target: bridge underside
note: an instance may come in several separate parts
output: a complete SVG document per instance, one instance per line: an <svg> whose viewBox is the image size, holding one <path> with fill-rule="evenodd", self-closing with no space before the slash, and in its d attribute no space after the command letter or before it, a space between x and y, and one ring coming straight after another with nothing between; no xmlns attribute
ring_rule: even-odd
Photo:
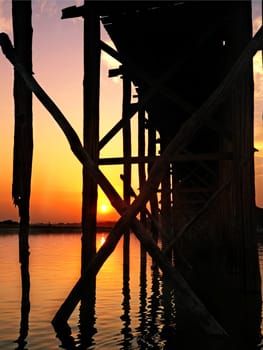
<svg viewBox="0 0 263 350"><path fill-rule="evenodd" d="M240 335L245 331L248 338L253 336L259 322L259 310L260 298L253 299L252 295L260 295L260 283L255 232L255 216L253 125L253 82L252 59L234 83L227 97L220 102L213 113L181 143L176 154L182 156L181 160L172 160L161 187L161 202L160 207L162 226L165 233L162 242L164 248L179 234L174 250L175 265L179 267L196 292L229 333ZM153 129L159 133L162 153L176 135L185 122L204 105L210 96L222 83L252 37L251 3L242 1L224 2L187 2L131 2L116 11L110 8L102 16L102 21L124 62L121 73L130 77L137 89L139 101L151 91L151 95L144 107L147 114L147 127L149 134ZM190 229L180 236L182 230L203 208L207 208Z"/></svg>

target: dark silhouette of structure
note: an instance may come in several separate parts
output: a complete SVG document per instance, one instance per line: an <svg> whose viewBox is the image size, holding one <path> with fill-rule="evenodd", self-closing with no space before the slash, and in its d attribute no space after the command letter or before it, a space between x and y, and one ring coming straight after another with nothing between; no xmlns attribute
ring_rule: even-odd
<svg viewBox="0 0 263 350"><path fill-rule="evenodd" d="M257 249L255 215L253 127L253 56L262 46L262 28L252 40L251 1L199 1L165 1L105 2L85 1L83 6L66 8L62 12L62 19L83 16L84 22L84 146L80 141L60 111L39 86L25 66L21 65L7 38L1 33L2 48L28 86L52 114L66 135L74 153L83 165L82 256L82 275L52 321L56 329L65 323L80 300L86 312L92 312L96 286L96 274L116 245L122 234L126 234L124 247L126 271L129 264L129 228L133 231L142 243L142 262L147 251L163 272L165 279L175 289L178 320L174 337L172 326L167 328L166 337L179 338L183 345L191 332L196 338L205 333L200 343L203 349L250 349L256 346L260 338L261 306L260 276ZM120 61L120 66L109 72L109 77L121 75L123 80L123 118L99 141L99 86L101 49ZM103 247L96 253L96 219L97 183L101 186L113 205L121 215ZM123 163L124 195L123 201L97 167L101 164L112 164ZM121 129L123 129L123 159L101 159L98 151ZM138 157L131 157L131 138L130 119L138 113ZM137 163L141 191L130 205L132 163ZM100 40L100 25L101 21L116 46L116 51ZM131 83L137 87L138 104L131 104ZM150 201L151 215L147 221L149 210L144 207ZM160 156L155 150L160 141ZM160 250L156 244L157 239L162 242ZM141 212L141 222L134 217ZM151 236L147 231L151 224Z"/></svg>

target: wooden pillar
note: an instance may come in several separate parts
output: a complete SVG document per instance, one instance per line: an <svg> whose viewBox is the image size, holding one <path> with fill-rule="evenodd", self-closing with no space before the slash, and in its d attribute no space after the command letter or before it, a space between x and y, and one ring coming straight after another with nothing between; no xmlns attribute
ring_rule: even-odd
<svg viewBox="0 0 263 350"><path fill-rule="evenodd" d="M123 156L124 160L123 167L123 188L124 200L128 207L130 205L131 197L131 164L127 159L131 157L132 152L131 129L130 117L131 97L131 81L128 75L123 68L123 74L122 78L123 84L122 116L123 126L122 130L123 142ZM129 346L130 338L130 325L131 321L129 313L130 307L130 283L129 285L130 277L130 230L128 226L124 229L123 240L123 286L122 290L123 298L122 304L123 310L123 314L121 315L121 319L123 323L122 331L123 337L124 335L123 344Z"/></svg>
<svg viewBox="0 0 263 350"><path fill-rule="evenodd" d="M163 234L162 239L162 248L165 250L172 238L171 233L172 235L171 218L171 182L170 169L170 165L169 163L166 167L166 171L161 183L161 210L162 230ZM166 253L169 259L170 261L172 257L171 251L170 251Z"/></svg>
<svg viewBox="0 0 263 350"><path fill-rule="evenodd" d="M145 156L145 110L143 109L139 109L138 114L138 152L139 158ZM141 162L140 161L138 166L139 178L139 184L140 190L144 186L146 179L145 167L145 163ZM141 243L140 245L140 258L141 266L140 270L141 272L141 276L142 276L147 273L146 272L146 261L147 263L146 255L146 251L142 245ZM147 217L146 216L146 208L142 208L141 212L140 213L140 220L142 224L146 227L147 223L146 222Z"/></svg>
<svg viewBox="0 0 263 350"><path fill-rule="evenodd" d="M148 123L148 155L149 157L154 156L155 158L156 154L156 129L154 128ZM159 209L157 193L155 192L151 194L150 202L151 212L153 217L155 221L159 222ZM152 219L151 224L151 228L152 236L155 242L157 242L159 237L159 232ZM148 168L148 172L149 174L152 166L152 163L150 162L149 161Z"/></svg>
<svg viewBox="0 0 263 350"><path fill-rule="evenodd" d="M222 184L228 177L232 176L231 184L220 196L216 210L218 219L217 226L219 232L218 237L222 238L219 258L223 260L225 284L224 291L225 295L224 307L217 312L229 334L242 333L246 341L255 340L260 332L261 298L261 288L255 222L254 164L253 143L253 63L252 56L245 68L236 81L219 113L222 124L232 131L232 136L221 140L221 150L233 152L233 161L221 161L219 168L220 180ZM236 12L227 28L228 36L225 44L228 51L226 70L230 68L243 48L248 43L252 36L250 4L246 1ZM238 25L242 22L243 26Z"/></svg>
<svg viewBox="0 0 263 350"><path fill-rule="evenodd" d="M122 113L122 117L125 121L123 128L123 145L124 167L124 179L123 183L124 189L124 200L128 205L130 204L131 184L131 163L124 160L131 157L131 129L129 117L130 106L131 94L131 82L124 72L123 78L122 76L123 82L123 92ZM124 233L123 250L124 280L128 279L124 277L129 276L129 262L130 256L129 252L130 246L130 231L128 226Z"/></svg>
<svg viewBox="0 0 263 350"><path fill-rule="evenodd" d="M32 115L32 92L26 85L23 78L15 71L14 76L14 99L15 121L14 149L13 168L13 182L12 193L14 204L18 206L20 219L19 234L19 259L21 266L21 279L22 289L21 312L21 320L20 337L17 342L23 342L27 335L28 327L28 320L30 308L30 297L29 248L28 235L29 237L30 209L31 172L32 168L33 140ZM14 36L14 46L20 61L24 66L28 73L32 74L32 22L31 17L32 13L31 6L31 1L24 2L12 1L13 30Z"/></svg>
<svg viewBox="0 0 263 350"><path fill-rule="evenodd" d="M228 242L234 270L245 272L242 276L242 286L247 290L257 289L258 281L258 262L255 231L255 200L253 138L253 70L252 66L253 62L251 58L243 72L239 77L236 84L230 92L229 97L224 105L222 122L233 130L232 137L224 140L221 145L223 152L224 150L233 152L234 158L232 162L221 162L220 167L220 175L223 179L232 174L233 180L229 191L225 192L220 203L222 214L222 220L223 228L229 238ZM248 43L252 36L251 20L251 16L249 3L245 3L236 13L236 17L233 18L233 22L229 23L229 37L227 42L229 54L227 64L230 65L244 46ZM241 27L236 24L242 21L245 25ZM232 215L233 221L228 220ZM242 40L236 40L236 38L242 38Z"/></svg>
<svg viewBox="0 0 263 350"><path fill-rule="evenodd" d="M177 208L177 192L176 190L177 186L176 167L174 161L171 165L171 172L172 172L171 176L172 180L171 191L172 191L171 196L172 200L171 215L171 221L173 229L173 238L171 239L175 239L179 231L177 228L178 211ZM179 254L178 252L177 241L176 243L172 249L173 262L175 263L178 258ZM183 210L181 206L181 210L180 215L182 211L183 213Z"/></svg>
<svg viewBox="0 0 263 350"><path fill-rule="evenodd" d="M98 164L99 152L98 148L99 136L99 101L100 79L100 21L99 16L93 8L87 5L87 1L85 1L84 16L84 70L83 93L83 101L84 123L83 138L84 148L90 155L95 164ZM87 267L96 254L96 241L97 219L97 183L93 181L88 176L88 169L84 164L83 169L83 184L82 207L82 236L81 275L84 280L88 278ZM93 311L92 301L95 301L96 278L94 275L89 280L89 297L90 306ZM84 295L87 296L87 290Z"/></svg>

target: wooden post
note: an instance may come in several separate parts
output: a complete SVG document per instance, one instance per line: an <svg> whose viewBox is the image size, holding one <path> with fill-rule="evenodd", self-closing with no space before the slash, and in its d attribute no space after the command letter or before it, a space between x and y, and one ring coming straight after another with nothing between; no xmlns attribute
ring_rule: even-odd
<svg viewBox="0 0 263 350"><path fill-rule="evenodd" d="M18 206L20 219L19 234L19 259L21 266L21 280L22 288L21 311L21 320L20 335L18 342L23 342L27 336L28 328L28 320L30 308L30 294L29 253L29 241L28 243L30 217L29 213L30 199L31 181L33 142L32 113L32 93L19 73L15 70L14 79L14 99L15 121L14 149L13 170L13 182L12 193L14 204ZM32 75L32 44L31 1L24 2L12 1L13 30L14 34L14 43L15 49L20 61L24 66L28 74Z"/></svg>
<svg viewBox="0 0 263 350"><path fill-rule="evenodd" d="M161 215L162 225L164 236L162 236L162 248L165 250L172 238L171 235L171 229L172 231L171 222L171 191L170 170L170 165L169 163L166 167L166 171L164 176L162 180L161 203ZM171 261L171 251L170 251L165 254L167 254L167 258Z"/></svg>
<svg viewBox="0 0 263 350"><path fill-rule="evenodd" d="M159 223L159 210L158 199L156 191L152 193L150 200L150 204L152 216L153 218L151 226L151 230L153 238L157 243L159 236L160 233L157 227L154 222L155 221ZM156 154L156 131L148 122L148 155L151 156L155 156ZM149 162L148 165L148 173L150 173L151 168L153 164L153 162Z"/></svg>
<svg viewBox="0 0 263 350"><path fill-rule="evenodd" d="M253 106L253 69L251 60L242 74L238 79L223 107L222 122L233 130L232 138L225 139L220 146L225 150L231 150L235 156L232 162L220 162L220 177L223 178L232 173L233 180L229 189L221 198L220 207L221 211L220 228L223 233L223 245L228 264L226 274L230 275L242 292L241 297L243 306L239 316L246 331L247 338L256 338L256 331L260 334L260 320L255 310L261 309L261 286L255 223L254 163ZM236 55L252 37L252 28L248 31L251 14L245 6L229 24L230 42L228 67ZM240 165L241 160L246 160L245 166ZM241 19L245 26L238 26ZM229 224L229 217L235 218ZM236 41L235 38L244 38ZM231 325L231 319L227 320ZM237 298L236 294L232 299Z"/></svg>
<svg viewBox="0 0 263 350"><path fill-rule="evenodd" d="M100 79L100 22L99 15L90 8L87 11L87 1L85 1L85 5L86 12L84 18L84 67L83 98L84 126L83 134L84 148L90 155L95 164L98 164L99 152L98 146L99 138L99 101ZM96 254L97 209L97 183L91 180L88 174L88 169L84 164L83 169L83 181L82 204L82 241L81 264L81 274L83 279L89 279L89 290L82 291L87 303L82 303L89 309L88 303L92 311L94 310L96 283L96 278L93 274L92 278L87 273L87 266Z"/></svg>
<svg viewBox="0 0 263 350"><path fill-rule="evenodd" d="M131 164L124 160L131 156L131 130L130 121L128 117L128 114L130 110L131 90L131 82L129 78L124 72L122 79L123 81L123 90L122 113L122 117L125 122L123 126L123 145L124 167L124 179L123 183L124 191L124 200L129 206L130 200L131 190L130 192L131 184ZM128 227L124 230L123 249L123 265L124 281L127 280L127 276L129 276L129 265L130 256L129 252L130 248L130 231Z"/></svg>
<svg viewBox="0 0 263 350"><path fill-rule="evenodd" d="M138 114L138 154L139 158L145 156L145 113L144 109L139 109ZM142 276L147 273L146 272L147 262L146 256L146 252L142 244L140 244L140 261L141 267L140 265L141 276ZM139 181L139 188L143 187L146 181L145 164L140 162L138 165ZM140 214L140 220L142 224L146 227L147 223L146 222L146 208L142 208Z"/></svg>

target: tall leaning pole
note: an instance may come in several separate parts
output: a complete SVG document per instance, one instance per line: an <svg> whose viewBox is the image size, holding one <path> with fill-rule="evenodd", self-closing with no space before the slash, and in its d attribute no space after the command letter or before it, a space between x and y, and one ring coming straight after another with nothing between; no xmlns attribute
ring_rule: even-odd
<svg viewBox="0 0 263 350"><path fill-rule="evenodd" d="M28 239L29 233L30 213L29 215L31 182L33 144L32 109L32 92L26 85L24 80L15 69L14 74L14 139L13 162L13 174L12 195L14 203L18 208L20 220L19 231L19 259L21 266L21 279L22 289L21 312L21 320L20 335L18 342L22 341L26 338L28 329L28 320L30 308L30 301L29 297L30 291L29 258L29 244ZM32 74L32 38L33 34L32 25L32 16L31 1L16 1L12 0L12 7L13 25L14 47L17 55L29 74Z"/></svg>

